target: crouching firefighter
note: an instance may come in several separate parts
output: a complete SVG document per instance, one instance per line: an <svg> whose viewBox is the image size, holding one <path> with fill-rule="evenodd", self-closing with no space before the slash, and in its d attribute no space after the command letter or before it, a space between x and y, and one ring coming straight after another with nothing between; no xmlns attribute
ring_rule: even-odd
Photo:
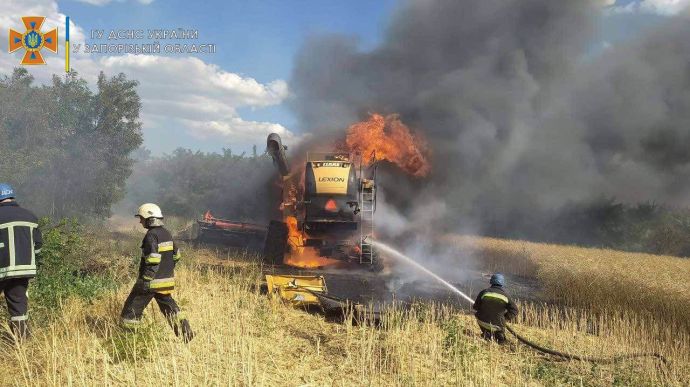
<svg viewBox="0 0 690 387"><path fill-rule="evenodd" d="M506 342L505 329L504 325L506 320L511 320L517 316L518 310L511 298L504 289L505 283L504 275L497 273L490 278L490 287L481 291L478 295L473 306L476 311L475 316L482 332L482 337L487 340L494 340L501 345Z"/></svg>
<svg viewBox="0 0 690 387"><path fill-rule="evenodd" d="M10 318L9 325L12 333L17 340L22 341L29 336L28 323L28 289L29 279L36 276L36 254L40 252L42 244L42 237L38 227L37 217L29 211L19 206L15 200L15 193L11 186L0 182L0 290L4 293Z"/></svg>
<svg viewBox="0 0 690 387"><path fill-rule="evenodd" d="M141 245L142 253L138 277L124 305L121 315L123 325L127 328L135 328L139 326L144 310L151 300L155 299L160 309L177 336L181 336L185 342L191 341L194 335L187 320L171 295L174 289L174 268L181 255L169 231L163 227L163 216L160 208L154 204L148 203L140 206L136 215L139 219L142 226L148 230Z"/></svg>

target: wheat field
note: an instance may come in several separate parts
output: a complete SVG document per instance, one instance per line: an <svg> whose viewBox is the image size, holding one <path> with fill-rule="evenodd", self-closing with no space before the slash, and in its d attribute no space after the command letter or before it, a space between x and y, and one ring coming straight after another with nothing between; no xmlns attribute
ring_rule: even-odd
<svg viewBox="0 0 690 387"><path fill-rule="evenodd" d="M519 241L465 236L446 236L444 241L454 245L462 252L461 256L470 257L483 263L487 269L536 278L543 287L545 297L553 302L596 312L614 312L629 313L647 317L649 321L655 321L664 326L672 326L680 332L690 333L690 259L610 250Z"/></svg>
<svg viewBox="0 0 690 387"><path fill-rule="evenodd" d="M617 309L605 314L589 314L575 308L520 304L523 311L514 329L540 344L583 355L602 356L643 351L661 352L670 360L667 366L649 358L628 360L610 364L594 364L576 361L559 361L536 353L512 339L508 347L482 341L472 316L439 304L418 304L407 310L392 309L383 314L381 326L356 325L349 321L339 324L270 299L257 290L261 277L260 264L208 250L188 252L186 265L178 270L179 284L176 296L198 336L187 346L174 336L155 306L147 308L144 327L135 332L124 331L118 325L119 311L130 284L91 303L76 299L64 300L61 315L48 321L35 322L34 337L22 346L5 344L0 353L0 385L62 385L126 385L149 386L172 385L271 385L308 386L393 385L397 386L428 385L488 386L493 385L685 385L690 378L690 344L688 334ZM477 251L479 242L495 247L500 241L475 239L472 243ZM528 252L541 246L518 244ZM546 273L536 265L539 275ZM588 289L585 283L577 289Z"/></svg>

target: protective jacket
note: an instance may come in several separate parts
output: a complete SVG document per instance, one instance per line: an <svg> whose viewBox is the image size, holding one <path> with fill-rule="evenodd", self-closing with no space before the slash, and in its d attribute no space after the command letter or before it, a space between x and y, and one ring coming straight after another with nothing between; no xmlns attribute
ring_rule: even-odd
<svg viewBox="0 0 690 387"><path fill-rule="evenodd" d="M486 329L493 330L500 330L504 325L504 320L511 320L517 315L518 311L517 307L505 290L500 286L494 285L489 288L482 290L478 295L473 306L476 311L475 315L480 326Z"/></svg>
<svg viewBox="0 0 690 387"><path fill-rule="evenodd" d="M174 270L176 263L180 258L180 253L178 248L175 244L169 231L163 226L149 228L141 246L142 250L142 256L140 264L139 275L140 279L144 281L148 289L154 292L164 294L168 294L172 293L175 284L174 277Z"/></svg>
<svg viewBox="0 0 690 387"><path fill-rule="evenodd" d="M12 278L33 278L36 274L36 259L35 254L39 252L43 243L41 234L38 228L38 221L35 215L28 210L21 207L15 202L0 203L0 280Z"/></svg>

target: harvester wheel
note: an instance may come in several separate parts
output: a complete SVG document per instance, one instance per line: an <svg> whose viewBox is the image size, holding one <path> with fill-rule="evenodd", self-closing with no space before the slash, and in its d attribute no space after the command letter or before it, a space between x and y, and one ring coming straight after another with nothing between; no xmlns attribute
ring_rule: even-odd
<svg viewBox="0 0 690 387"><path fill-rule="evenodd" d="M271 221L268 228L265 241L263 254L264 262L275 265L283 263L283 260L287 247L288 229L286 223L279 221Z"/></svg>

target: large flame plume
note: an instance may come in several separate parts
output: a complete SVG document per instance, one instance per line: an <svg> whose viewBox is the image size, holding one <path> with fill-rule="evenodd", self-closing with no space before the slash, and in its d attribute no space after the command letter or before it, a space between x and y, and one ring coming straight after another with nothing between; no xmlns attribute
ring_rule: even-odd
<svg viewBox="0 0 690 387"><path fill-rule="evenodd" d="M291 266L303 268L316 268L330 266L335 266L342 263L335 259L320 256L318 252L312 247L305 246L306 234L298 228L298 224L297 219L293 216L287 216L285 220L288 230L288 243L290 247L290 252L285 256L284 263Z"/></svg>
<svg viewBox="0 0 690 387"><path fill-rule="evenodd" d="M372 162L385 160L395 165L408 174L417 177L422 177L428 174L431 168L427 157L428 153L426 142L422 138L414 136L406 125L402 123L398 115L391 115L371 114L367 120L353 124L349 128L344 142L331 145L332 149L361 155L362 162L367 165ZM296 215L299 201L303 194L304 180L304 162L294 163L291 175L283 181L285 193L284 201L281 205L288 231L288 238L289 252L285 255L284 263L288 265L303 268L336 267L343 264L341 260L320 256L318 249L304 245L309 237L307 232L299 227L299 223ZM359 246L355 243L353 253L358 254Z"/></svg>
<svg viewBox="0 0 690 387"><path fill-rule="evenodd" d="M386 116L374 113L370 115L368 120L356 123L349 127L346 139L347 150L361 154L366 163L373 157L377 160L385 160L394 164L410 175L417 177L425 177L430 171L431 167L427 157L428 151L426 143L422 138L414 136L406 125L402 123L398 115L394 114Z"/></svg>

